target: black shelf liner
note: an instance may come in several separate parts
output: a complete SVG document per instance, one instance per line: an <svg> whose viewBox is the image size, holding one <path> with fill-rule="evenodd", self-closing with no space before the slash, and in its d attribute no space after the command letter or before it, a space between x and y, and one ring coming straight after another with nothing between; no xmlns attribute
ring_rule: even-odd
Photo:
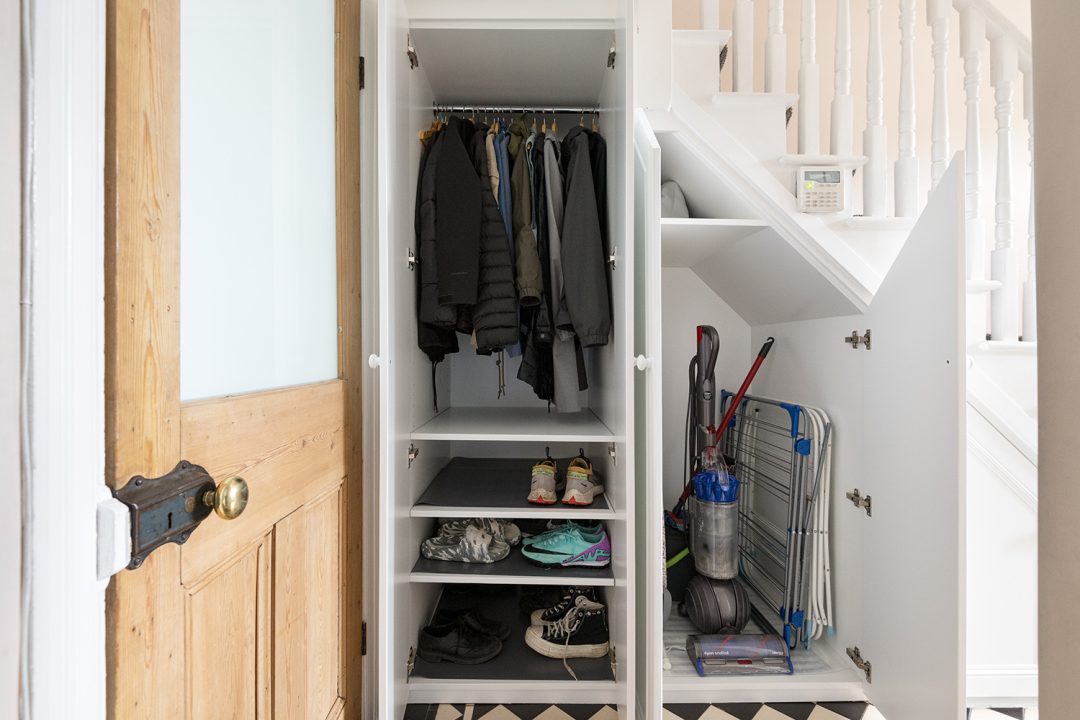
<svg viewBox="0 0 1080 720"><path fill-rule="evenodd" d="M484 615L508 624L511 629L510 637L504 642L502 652L491 661L478 665L460 665L448 662L430 663L417 656L412 677L442 680L514 680L537 681L573 681L560 659L548 658L537 653L525 644L524 635L530 619L520 612L519 603L521 588L514 586L485 586L481 588L470 588L465 592L453 592L448 588L440 597L439 606L451 608L476 605ZM567 661L580 681L614 681L609 657L571 659Z"/></svg>
<svg viewBox="0 0 1080 720"><path fill-rule="evenodd" d="M532 467L538 458L476 458L454 457L439 471L416 503L422 505L461 508L473 507L484 508L517 508L523 511L534 511L538 508L565 510L567 518L586 508L560 504L549 506L541 506L528 503L527 498L530 488ZM601 495L587 509L611 511L605 495ZM569 459L559 459L556 464L564 473Z"/></svg>

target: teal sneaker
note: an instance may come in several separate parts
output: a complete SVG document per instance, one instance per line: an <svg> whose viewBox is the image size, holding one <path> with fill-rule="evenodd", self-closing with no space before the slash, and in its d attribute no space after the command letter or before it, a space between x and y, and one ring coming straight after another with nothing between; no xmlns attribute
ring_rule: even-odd
<svg viewBox="0 0 1080 720"><path fill-rule="evenodd" d="M553 533L547 537L522 547L522 554L529 561L535 564L548 567L602 567L608 565L611 559L611 545L606 533L602 528L596 533L585 532L580 526L574 525L559 533Z"/></svg>
<svg viewBox="0 0 1080 720"><path fill-rule="evenodd" d="M572 520L564 521L554 521L560 523L553 525L549 522L549 529L545 531L529 537L522 538L521 545L529 545L544 540L550 539L569 532L573 532L576 529L589 534L597 534L603 531L603 525L598 521L591 523L579 523Z"/></svg>

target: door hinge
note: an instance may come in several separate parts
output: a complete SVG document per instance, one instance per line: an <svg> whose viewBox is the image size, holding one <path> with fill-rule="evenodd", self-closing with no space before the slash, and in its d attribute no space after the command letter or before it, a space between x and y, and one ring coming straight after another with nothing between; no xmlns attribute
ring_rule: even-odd
<svg viewBox="0 0 1080 720"><path fill-rule="evenodd" d="M368 653L368 630L366 621L362 621L361 630L361 639L360 643L361 647L361 655L365 657Z"/></svg>
<svg viewBox="0 0 1080 720"><path fill-rule="evenodd" d="M853 330L850 336L844 337L844 342L850 344L853 349L857 349L861 343L867 351L871 349L871 330L867 329L864 335L860 336L857 330Z"/></svg>
<svg viewBox="0 0 1080 720"><path fill-rule="evenodd" d="M410 64L410 69L416 69L419 65L418 56L411 39L411 34L407 34L407 49L406 47L407 54Z"/></svg>
<svg viewBox="0 0 1080 720"><path fill-rule="evenodd" d="M858 488L856 488L852 491L846 493L846 498L851 501L856 508L863 508L865 511L868 517L872 516L872 500L870 495L863 496Z"/></svg>
<svg viewBox="0 0 1080 720"><path fill-rule="evenodd" d="M617 247L613 247L609 256L608 261L611 270L615 270L617 266Z"/></svg>
<svg viewBox="0 0 1080 720"><path fill-rule="evenodd" d="M614 645L611 645L609 653L609 657L611 670L613 676L617 676L617 670L618 664L616 654L616 649Z"/></svg>
<svg viewBox="0 0 1080 720"><path fill-rule="evenodd" d="M359 89L361 90L365 89L365 83L366 79L365 74L365 60L364 56L360 56L358 60L358 71Z"/></svg>
<svg viewBox="0 0 1080 720"><path fill-rule="evenodd" d="M858 646L846 648L846 652L848 656L857 667L865 673L866 681L872 684L872 666L870 661L864 659Z"/></svg>
<svg viewBox="0 0 1080 720"><path fill-rule="evenodd" d="M418 258L410 247L407 252L407 266L410 271L414 271L419 262Z"/></svg>
<svg viewBox="0 0 1080 720"><path fill-rule="evenodd" d="M613 466L617 468L617 446L613 443L608 446L608 454L611 459Z"/></svg>
<svg viewBox="0 0 1080 720"><path fill-rule="evenodd" d="M418 456L420 451L417 447L410 443L407 455L408 468L410 469L414 461Z"/></svg>
<svg viewBox="0 0 1080 720"><path fill-rule="evenodd" d="M410 677L413 672L415 667L416 653L415 647L411 646L410 645L408 658L406 664L407 677Z"/></svg>
<svg viewBox="0 0 1080 720"><path fill-rule="evenodd" d="M614 69L616 66L616 44L614 38L610 46L607 61L607 67L610 69Z"/></svg>

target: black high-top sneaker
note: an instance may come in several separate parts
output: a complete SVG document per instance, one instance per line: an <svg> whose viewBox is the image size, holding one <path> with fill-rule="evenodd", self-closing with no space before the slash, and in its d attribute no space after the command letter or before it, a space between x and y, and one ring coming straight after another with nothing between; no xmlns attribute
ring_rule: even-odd
<svg viewBox="0 0 1080 720"><path fill-rule="evenodd" d="M565 593L555 604L548 607L535 610L531 615L531 625L545 625L550 624L564 617L571 608L575 607L577 598L583 596L594 602L598 601L595 588L589 587L572 586L567 588Z"/></svg>
<svg viewBox="0 0 1080 720"><path fill-rule="evenodd" d="M606 607L583 596L578 596L573 607L559 620L543 626L531 626L526 631L525 639L528 646L542 655L552 658L596 658L606 656L609 651L609 636Z"/></svg>

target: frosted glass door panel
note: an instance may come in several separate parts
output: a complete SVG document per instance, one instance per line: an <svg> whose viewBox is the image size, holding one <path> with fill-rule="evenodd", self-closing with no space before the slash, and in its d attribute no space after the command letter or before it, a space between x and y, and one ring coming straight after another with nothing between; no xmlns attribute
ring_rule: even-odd
<svg viewBox="0 0 1080 720"><path fill-rule="evenodd" d="M181 397L188 400L308 383L337 377L337 334L334 67L334 0L182 0L181 7L181 194Z"/></svg>

